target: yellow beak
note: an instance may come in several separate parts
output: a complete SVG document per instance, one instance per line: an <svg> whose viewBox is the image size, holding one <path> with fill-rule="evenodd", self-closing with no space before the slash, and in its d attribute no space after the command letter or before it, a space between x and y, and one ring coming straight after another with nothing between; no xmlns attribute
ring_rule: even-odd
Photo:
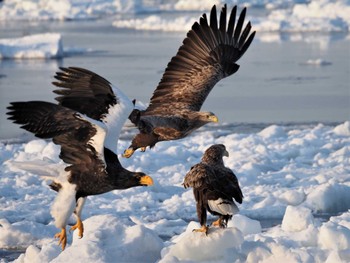
<svg viewBox="0 0 350 263"><path fill-rule="evenodd" d="M215 122L215 123L219 122L218 117L214 115L213 115L209 117L209 119L211 122Z"/></svg>
<svg viewBox="0 0 350 263"><path fill-rule="evenodd" d="M141 185L146 186L152 186L154 184L153 180L150 176L146 175L142 177L141 176L140 183Z"/></svg>

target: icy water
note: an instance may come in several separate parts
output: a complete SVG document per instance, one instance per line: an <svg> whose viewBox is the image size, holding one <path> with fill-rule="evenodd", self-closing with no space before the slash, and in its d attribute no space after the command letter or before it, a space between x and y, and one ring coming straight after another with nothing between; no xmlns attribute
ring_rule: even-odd
<svg viewBox="0 0 350 263"><path fill-rule="evenodd" d="M348 35L344 33L330 34L319 34L315 33L272 35L258 32L257 37L250 48L239 62L241 68L236 74L218 83L203 106L203 110L214 111L222 123L242 123L339 122L350 119L350 40ZM74 55L58 60L0 60L0 139L12 138L20 134L21 130L6 119L6 108L11 101L39 100L54 101L52 81L58 67L79 66L95 71L123 90L130 97L147 103L159 81L165 68L171 57L175 55L186 33L182 32L149 32L120 29L111 26L112 19L104 20L53 22L7 22L0 25L0 36L5 38L45 32L58 32L62 34L64 48L75 47L89 49L87 53ZM320 65L307 63L308 60L316 61L321 58L325 63Z"/></svg>

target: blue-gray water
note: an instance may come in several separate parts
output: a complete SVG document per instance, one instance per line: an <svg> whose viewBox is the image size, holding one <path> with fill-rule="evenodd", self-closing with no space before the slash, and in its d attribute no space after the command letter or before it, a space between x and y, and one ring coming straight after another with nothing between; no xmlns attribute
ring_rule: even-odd
<svg viewBox="0 0 350 263"><path fill-rule="evenodd" d="M236 74L219 82L209 96L202 109L212 111L218 115L221 122L230 123L242 123L340 122L350 119L350 36L344 33L327 34L315 33L272 35L257 32L257 37L247 52L238 63L242 66ZM123 90L131 98L147 102L155 89L170 58L175 55L186 33L182 32L148 32L118 29L111 26L112 19L106 20L71 22L30 22L0 23L0 38L15 37L30 34L48 32L58 32L62 34L64 47L76 47L94 50L81 55L74 55L58 60L0 60L0 139L13 138L20 134L21 130L6 119L6 108L11 101L41 100L54 101L53 87L51 84L54 74L60 66L79 66L95 71ZM305 64L308 59L321 59L330 63L323 66ZM281 41L266 42L266 39L277 39Z"/></svg>

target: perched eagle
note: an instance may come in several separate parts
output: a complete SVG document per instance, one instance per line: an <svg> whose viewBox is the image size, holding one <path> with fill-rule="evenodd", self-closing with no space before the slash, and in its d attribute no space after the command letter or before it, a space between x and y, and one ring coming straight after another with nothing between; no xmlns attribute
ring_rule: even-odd
<svg viewBox="0 0 350 263"><path fill-rule="evenodd" d="M205 13L198 22L195 22L177 53L168 64L160 82L154 92L147 109L143 110L134 109L129 119L139 128L139 133L134 137L130 146L124 153L123 157L130 157L138 147L143 151L148 147L153 147L157 142L180 139L185 137L198 128L210 122L217 122L218 118L211 112L201 112L200 110L205 100L210 92L218 81L235 73L240 68L236 63L243 55L251 44L255 35L255 31L250 34L251 26L250 22L243 28L247 8L243 9L235 25L237 6L233 7L227 24L227 9L226 5L222 8L218 24L215 4L210 12L210 25Z"/></svg>
<svg viewBox="0 0 350 263"><path fill-rule="evenodd" d="M53 181L50 185L58 194L52 206L51 213L55 220L55 225L62 230L55 235L64 250L67 241L66 228L68 219L73 212L78 222L70 230L79 229L78 236L83 237L83 224L81 220L81 212L87 196L101 194L116 189L125 189L137 186L148 186L153 184L152 178L141 172L131 172L121 166L116 153L117 142L121 128L128 117L133 108L132 102L123 94L102 78L97 77L92 81L94 89L84 91L80 96L87 96L92 100L85 111L90 111L90 117L64 106L42 101L12 102L8 109L9 119L18 124L24 129L43 139L52 138L53 142L61 147L60 156L64 163L61 171L55 176L45 176L44 178ZM97 122L91 117L102 120Z"/></svg>
<svg viewBox="0 0 350 263"><path fill-rule="evenodd" d="M192 187L196 203L197 213L201 228L192 230L198 232L203 232L208 233L208 226L206 225L207 217L207 211L214 215L218 215L219 219L211 224L223 228L227 226L228 219L231 219L234 214L238 212L238 208L233 200L234 198L238 203L242 204L243 195L236 176L230 169L224 166L223 160L223 156L228 156L228 153L224 145L220 144L216 144L208 148L205 152L200 163L194 165L186 175L183 183L185 188Z"/></svg>

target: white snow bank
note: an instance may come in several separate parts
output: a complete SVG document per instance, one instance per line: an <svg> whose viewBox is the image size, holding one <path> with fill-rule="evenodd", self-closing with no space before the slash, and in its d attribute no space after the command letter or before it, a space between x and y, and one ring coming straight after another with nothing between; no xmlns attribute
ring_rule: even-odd
<svg viewBox="0 0 350 263"><path fill-rule="evenodd" d="M265 32L338 32L348 32L350 23L350 3L345 0L336 1L324 0L313 0L307 3L296 3L287 8L273 10L266 16L253 17L248 11L248 16L246 20L251 20L253 29L260 33ZM117 27L126 28L130 28L140 30L184 31L188 31L191 27L194 21L198 21L198 15L181 15L175 19L171 18L167 18L160 15L154 15L144 18L137 18L116 20L113 25ZM269 39L265 40L263 35L262 37L263 41L271 41L271 36L268 36Z"/></svg>
<svg viewBox="0 0 350 263"><path fill-rule="evenodd" d="M172 240L172 244L168 247L162 250L162 259L160 262L189 261L222 261L228 260L229 256L231 256L243 242L243 234L238 229L234 228L218 229L220 228L210 228L207 236L203 233L193 232L192 229L200 228L199 224L195 222L191 222L184 233Z"/></svg>
<svg viewBox="0 0 350 263"><path fill-rule="evenodd" d="M165 19L158 15L152 15L145 18L127 19L117 20L113 22L113 26L120 28L126 28L140 30L146 30L169 31L187 31L191 28L193 24L198 18L188 16L184 16L178 17L174 19Z"/></svg>
<svg viewBox="0 0 350 263"><path fill-rule="evenodd" d="M44 34L39 34L21 37L22 38L0 39L0 59L14 58L18 59L29 58L60 58L64 56L63 47L61 35L57 33L48 33Z"/></svg>
<svg viewBox="0 0 350 263"><path fill-rule="evenodd" d="M79 54L87 52L91 52L91 50L82 48L72 47L64 48L61 34L57 33L45 33L43 34L37 34L16 38L0 39L0 59L54 59L61 58L65 56Z"/></svg>
<svg viewBox="0 0 350 263"><path fill-rule="evenodd" d="M350 208L350 186L342 184L334 183L332 184L326 183L318 186L311 190L307 198L305 203L309 206L313 208L315 212L336 213L341 211L345 211Z"/></svg>
<svg viewBox="0 0 350 263"><path fill-rule="evenodd" d="M285 214L282 221L282 225L281 226L284 231L296 232L304 230L308 228L308 226L313 224L314 219L310 209L303 207L287 206Z"/></svg>
<svg viewBox="0 0 350 263"><path fill-rule="evenodd" d="M114 14L118 12L133 12L137 6L137 1L109 0L96 1L82 0L77 1L73 0L63 0L59 1L53 0L5 0L0 7L0 20L73 20L97 18L102 16Z"/></svg>
<svg viewBox="0 0 350 263"><path fill-rule="evenodd" d="M40 262L50 262L52 259L55 262L112 262L118 261L123 262L154 262L160 258L160 252L163 246L163 243L156 233L140 225L127 225L122 221L111 215L101 215L92 217L84 221L84 237L80 239L75 232L73 238L72 245L68 247L62 252L56 241L52 240L43 245L41 249L35 246L28 246L26 253L21 255L15 262L19 263Z"/></svg>
<svg viewBox="0 0 350 263"><path fill-rule="evenodd" d="M350 5L349 1L343 0L336 1L322 0L311 0L308 4L295 4L291 9L284 9L274 10L268 15L267 19L265 18L252 19L252 24L256 30L261 31L299 32L317 31L321 32L342 31L349 32L350 18L349 14L350 12Z"/></svg>

